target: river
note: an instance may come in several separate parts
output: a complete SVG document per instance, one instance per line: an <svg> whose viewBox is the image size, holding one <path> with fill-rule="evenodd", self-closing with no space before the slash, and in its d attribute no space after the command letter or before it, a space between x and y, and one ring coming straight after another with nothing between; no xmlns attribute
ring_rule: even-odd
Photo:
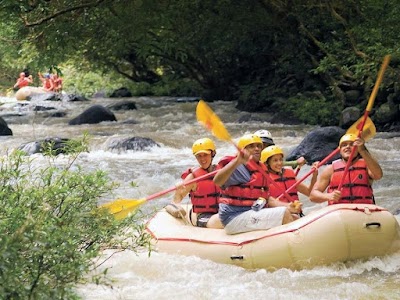
<svg viewBox="0 0 400 300"><path fill-rule="evenodd" d="M115 199L119 197L139 199L168 188L178 182L182 171L197 163L191 152L191 146L194 140L203 137L214 138L197 122L195 114L196 103L177 102L172 98L137 97L130 99L136 102L137 110L114 112L118 121L91 125L68 126L68 121L93 104L109 105L119 100L105 98L93 99L87 102L51 102L38 104L54 107L67 113L66 117L58 118L49 117L49 112L33 112L33 102L16 102L13 98L0 97L0 114L12 130L14 136L1 136L0 155L25 143L49 137L75 138L87 131L91 137L90 152L80 156L78 163L88 169L102 169L121 185L113 195ZM153 252L149 257L147 252L137 254L126 251L114 255L101 268L109 268L108 276L112 282L111 286L84 285L79 287L78 292L85 300L112 299L202 299L400 299L400 253L385 257L343 264L339 264L298 271L283 269L272 272L264 270L245 270L239 267L219 264L194 257L184 257ZM374 184L377 203L393 212L400 208L400 175L397 168L400 164L400 137L386 133L379 133L366 145L380 162L384 172L384 178ZM259 122L237 123L239 117L247 114L235 109L235 102L217 101L209 104L219 116L234 139L245 133L266 128L272 133L275 143L283 147L286 153L298 145L308 132L315 128L310 126L292 126ZM107 146L114 137L149 137L161 145L146 151L110 151ZM164 206L170 200L168 196L152 200L142 206L142 210L150 216L153 211ZM216 161L224 155L236 153L232 144L214 139L217 147ZM322 204L316 205L303 198L305 212L319 208ZM300 171L300 177L309 171L309 165ZM35 155L38 160L41 155Z"/></svg>

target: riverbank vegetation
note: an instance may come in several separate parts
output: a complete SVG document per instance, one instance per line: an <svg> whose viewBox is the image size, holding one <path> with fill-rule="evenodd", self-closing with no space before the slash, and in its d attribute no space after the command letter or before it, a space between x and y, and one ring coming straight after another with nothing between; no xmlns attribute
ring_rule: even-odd
<svg viewBox="0 0 400 300"><path fill-rule="evenodd" d="M1 198L0 227L2 234L0 241L0 299L78 299L75 289L76 285L90 282L99 283L108 283L104 273L91 277L87 275L107 258L100 259L103 249L110 248L131 249L135 251L149 248L149 240L136 214L118 223L109 213L98 208L99 198L109 195L114 185L103 171L86 172L75 162L79 154L87 149L86 138L69 141L69 145L65 150L69 153L61 158L55 155L50 144L43 149L44 157L33 159L18 151L13 152L1 158L0 165Z"/></svg>
<svg viewBox="0 0 400 300"><path fill-rule="evenodd" d="M399 8L396 0L275 1L196 0L190 1L176 0L156 1L126 0L114 1L108 0L34 1L19 2L2 0L0 34L2 41L0 48L1 57L0 72L1 83L14 81L20 70L26 67L34 71L67 64L78 72L71 75L65 72L65 82L73 82L73 87L85 93L126 86L136 95L201 96L206 99L237 100L239 110L281 112L288 116L313 124L338 124L336 112L353 105L364 108L374 84L378 69L385 55L392 54L392 61L381 88L387 93L378 94L377 105L388 101L391 108L398 106L398 65ZM335 107L333 118L325 113ZM307 103L307 110L298 110L303 103ZM95 74L92 81L87 74ZM395 95L388 100L388 93Z"/></svg>

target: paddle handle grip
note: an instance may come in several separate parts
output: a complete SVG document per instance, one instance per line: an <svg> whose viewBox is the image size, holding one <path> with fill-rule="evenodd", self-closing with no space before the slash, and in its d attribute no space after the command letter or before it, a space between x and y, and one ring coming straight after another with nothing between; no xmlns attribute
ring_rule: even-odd
<svg viewBox="0 0 400 300"><path fill-rule="evenodd" d="M283 196L286 194L284 193L288 193L298 185L301 183L317 169L328 162L330 160L337 154L339 153L339 148L337 148L333 151L326 157L321 161L318 163L316 167L312 167L310 171L300 179L297 181L291 186L283 193L278 197L278 199Z"/></svg>
<svg viewBox="0 0 400 300"><path fill-rule="evenodd" d="M214 170L216 171L211 172L195 178L184 183L184 185L189 185L208 178L214 176L217 172L219 170ZM173 191L177 189L179 187L175 186L174 186L167 189L151 195L147 197L146 198L147 201L150 200L154 199Z"/></svg>

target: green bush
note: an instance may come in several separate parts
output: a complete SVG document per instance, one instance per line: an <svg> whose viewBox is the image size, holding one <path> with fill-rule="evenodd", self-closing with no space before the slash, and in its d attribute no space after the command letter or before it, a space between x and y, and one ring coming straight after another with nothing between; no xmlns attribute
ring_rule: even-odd
<svg viewBox="0 0 400 300"><path fill-rule="evenodd" d="M82 167L75 165L79 152L71 156L65 166L60 164L56 158L49 152L45 159L49 162L44 166L19 151L16 151L0 158L0 230L2 234L0 238L0 299L78 299L75 289L75 285L89 282L102 283L106 282L106 271L98 276L92 278L87 274L103 261L94 258L100 257L103 249L113 247L129 248L135 251L145 246L149 248L149 238L137 220L138 214L117 222L108 212L98 208L97 204L100 198L109 195L115 184L109 181L105 173L101 171L87 172ZM82 144L75 141L74 147L79 150Z"/></svg>
<svg viewBox="0 0 400 300"><path fill-rule="evenodd" d="M281 112L288 115L296 118L302 122L306 124L314 125L329 126L337 125L339 122L340 113L340 109L336 102L327 100L324 98L308 98L304 96L299 96L295 97L291 97L285 102L281 108Z"/></svg>

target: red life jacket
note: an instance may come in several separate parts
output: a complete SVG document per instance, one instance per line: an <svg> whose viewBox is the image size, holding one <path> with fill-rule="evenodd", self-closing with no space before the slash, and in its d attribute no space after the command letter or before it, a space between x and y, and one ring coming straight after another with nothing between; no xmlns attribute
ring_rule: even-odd
<svg viewBox="0 0 400 300"><path fill-rule="evenodd" d="M296 177L295 173L292 168L282 168L282 173L278 174L274 172L269 172L271 178L276 183L277 187L273 184L270 185L270 192L271 196L276 198L286 191L291 186L296 183ZM297 186L287 193L291 197L293 201L299 200L297 190ZM279 200L283 202L291 202L284 194Z"/></svg>
<svg viewBox="0 0 400 300"><path fill-rule="evenodd" d="M17 80L19 81L18 83L18 87L21 88L29 85L30 82L29 81L27 78L25 78L21 80Z"/></svg>
<svg viewBox="0 0 400 300"><path fill-rule="evenodd" d="M247 163L246 167L250 174L250 178L249 182L238 185L233 185L221 190L219 202L235 206L252 206L254 202L260 197L267 199L270 197L269 193L267 181L257 168L251 166L251 164ZM226 157L219 162L225 165L235 157ZM266 173L267 170L264 164L258 163ZM219 168L221 166L219 163Z"/></svg>
<svg viewBox="0 0 400 300"><path fill-rule="evenodd" d="M196 191L191 191L189 194L193 207L192 205L193 212L198 213L218 213L218 202L220 189L213 181L213 176L197 182L197 187ZM181 176L182 179L185 179L189 174L193 174L194 178L195 178L206 174L210 172L199 167L191 168L184 172Z"/></svg>
<svg viewBox="0 0 400 300"><path fill-rule="evenodd" d="M339 203L356 203L375 204L372 187L369 181L369 177L367 167L365 162L363 159L359 159L350 166L343 183L341 192L342 198L337 202L328 201L329 205ZM327 192L331 192L338 188L343 176L344 171L346 164L343 160L340 159L332 162L333 172Z"/></svg>

